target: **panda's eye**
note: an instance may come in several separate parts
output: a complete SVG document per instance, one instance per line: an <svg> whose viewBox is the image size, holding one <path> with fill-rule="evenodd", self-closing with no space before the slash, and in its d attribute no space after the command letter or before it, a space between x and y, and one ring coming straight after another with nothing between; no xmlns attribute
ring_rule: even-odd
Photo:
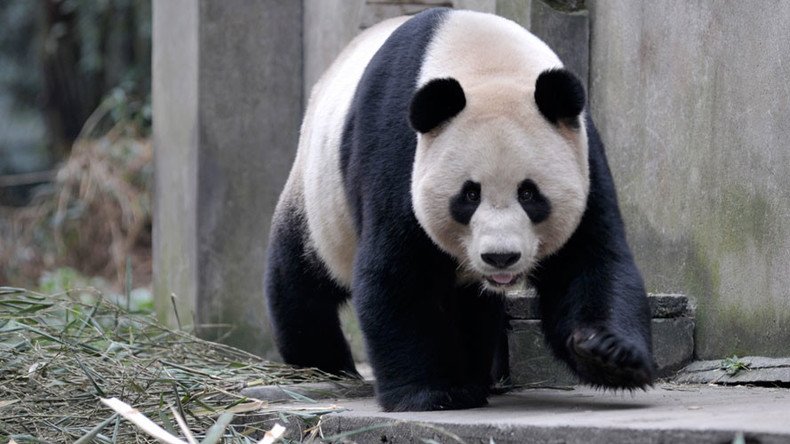
<svg viewBox="0 0 790 444"><path fill-rule="evenodd" d="M546 220L551 212L551 204L548 198L542 193L536 183L529 179L526 179L519 184L517 192L518 201L533 223L537 224Z"/></svg>
<svg viewBox="0 0 790 444"><path fill-rule="evenodd" d="M472 217L480 204L481 196L481 184L470 180L467 180L456 195L451 198L449 211L454 220L464 225L468 225Z"/></svg>
<svg viewBox="0 0 790 444"><path fill-rule="evenodd" d="M480 194L479 190L473 189L467 189L465 192L465 197L468 202L476 203L480 201Z"/></svg>
<svg viewBox="0 0 790 444"><path fill-rule="evenodd" d="M534 198L534 196L533 191L527 188L523 188L518 191L518 198L520 202L524 203L531 202Z"/></svg>

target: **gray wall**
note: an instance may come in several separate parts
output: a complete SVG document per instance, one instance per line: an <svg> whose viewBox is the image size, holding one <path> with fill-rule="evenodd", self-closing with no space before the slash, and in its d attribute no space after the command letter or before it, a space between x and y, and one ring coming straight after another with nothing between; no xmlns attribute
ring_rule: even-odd
<svg viewBox="0 0 790 444"><path fill-rule="evenodd" d="M703 358L716 358L731 354L790 355L790 148L790 89L787 84L790 67L790 1L702 1L670 0L656 1L608 0L591 3L591 95L593 112L607 147L633 247L650 291L686 293L697 300L697 354Z"/></svg>
<svg viewBox="0 0 790 444"><path fill-rule="evenodd" d="M175 296L179 315L184 325L192 325L197 283L195 274L197 259L196 245L197 152L199 124L198 63L198 8L192 0L153 1L152 28L153 37L152 56L152 92L155 181L153 208L153 275L155 298L159 315L171 325L176 325L174 309L171 305L171 294Z"/></svg>
<svg viewBox="0 0 790 444"><path fill-rule="evenodd" d="M303 54L304 70L304 97L308 98L312 87L344 47L361 31L385 19L405 15L410 15L431 7L452 7L492 13L496 12L498 2L494 0L372 0L304 0L304 50ZM519 2L528 6L529 1L511 0L511 2ZM513 10L518 10L518 6L513 6Z"/></svg>
<svg viewBox="0 0 790 444"><path fill-rule="evenodd" d="M181 318L201 326L199 334L212 339L223 337L225 341L265 356L273 350L262 292L265 247L272 212L295 152L302 109L302 73L301 52L302 2L271 0L229 0L205 2L167 0L154 2L153 96L156 185L154 216L154 283L159 315L173 321L169 294L177 294ZM228 325L234 328L228 337Z"/></svg>
<svg viewBox="0 0 790 444"><path fill-rule="evenodd" d="M155 289L161 315L173 321L169 294L177 294L182 322L231 323L237 328L228 342L271 357L271 345L261 288L265 246L271 213L294 156L303 102L319 75L358 31L382 19L442 4L499 13L531 29L555 48L569 67L589 82L592 111L607 146L632 245L651 292L684 292L698 303L697 351L701 358L714 358L734 354L790 355L790 226L784 222L790 214L789 90L786 83L790 57L790 3L779 1L743 2L734 0L715 2L609 0L584 2L580 0L426 0L418 1L340 0L195 2L191 0L154 1L154 136L156 148L156 182L154 251ZM206 329L203 335L214 338L221 330Z"/></svg>

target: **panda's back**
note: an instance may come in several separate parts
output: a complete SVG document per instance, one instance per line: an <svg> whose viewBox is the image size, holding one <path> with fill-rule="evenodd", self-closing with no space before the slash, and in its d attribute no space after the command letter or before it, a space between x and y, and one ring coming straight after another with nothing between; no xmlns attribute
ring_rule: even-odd
<svg viewBox="0 0 790 444"><path fill-rule="evenodd" d="M346 190L347 176L341 167L341 147L349 114L353 112L355 92L372 59L396 29L409 20L414 26L415 18L397 17L380 23L366 30L354 39L343 51L314 87L305 113L296 160L281 200L292 200L301 201L309 230L311 245L334 279L343 286L350 288L354 257L358 240L358 225L354 220L354 207L350 205ZM417 17L418 24L427 29L432 29L445 10L434 10L430 17ZM416 74L412 74L412 85L416 80Z"/></svg>
<svg viewBox="0 0 790 444"><path fill-rule="evenodd" d="M291 193L297 197L302 193L306 220L310 234L310 243L334 279L343 286L350 287L354 254L356 250L357 236L344 188L343 177L340 167L340 148L342 133L357 86L370 60L394 30L409 18L397 17L380 23L368 29L355 38L342 52L313 88L302 127L297 157L291 175L296 180L286 186L295 188Z"/></svg>
<svg viewBox="0 0 790 444"><path fill-rule="evenodd" d="M363 225L363 192L400 197L386 205L400 207L400 216L415 224L410 201L410 178L417 138L407 121L409 100L417 86L432 78L454 76L461 82L473 83L490 76L522 77L521 82L531 82L543 68L562 65L546 45L514 23L493 15L434 8L411 18L403 17L387 20L368 29L353 40L314 87L305 115L296 160L279 205L283 206L287 201L303 203L311 245L334 279L343 286L350 288L359 233ZM504 47L504 51L491 53L492 47Z"/></svg>

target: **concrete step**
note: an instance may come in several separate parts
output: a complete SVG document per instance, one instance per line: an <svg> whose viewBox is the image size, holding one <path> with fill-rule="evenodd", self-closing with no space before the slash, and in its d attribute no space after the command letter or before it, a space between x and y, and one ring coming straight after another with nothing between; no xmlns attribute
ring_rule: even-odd
<svg viewBox="0 0 790 444"><path fill-rule="evenodd" d="M605 393L582 387L574 387L567 390L547 389L530 389L491 398L489 407L457 411L382 413L373 399L339 400L331 405L346 410L322 416L320 422L322 436L330 442L387 443L568 443L671 443L675 444L696 443L790 443L790 390L782 389L663 384L646 392L630 393Z"/></svg>
<svg viewBox="0 0 790 444"><path fill-rule="evenodd" d="M781 387L790 388L790 358L776 358L749 356L739 358L735 356L721 360L697 361L690 364L684 368L675 376L674 381L678 383L734 385L756 385L770 387ZM788 419L790 422L790 412L788 412Z"/></svg>
<svg viewBox="0 0 790 444"><path fill-rule="evenodd" d="M511 328L508 338L510 382L518 386L562 386L573 385L578 382L563 364L555 359L546 345L541 331L537 298L533 291L509 295L507 305ZM650 294L649 298L652 318L653 350L659 376L666 377L681 369L693 359L694 351L694 321L693 312L685 295L669 294Z"/></svg>

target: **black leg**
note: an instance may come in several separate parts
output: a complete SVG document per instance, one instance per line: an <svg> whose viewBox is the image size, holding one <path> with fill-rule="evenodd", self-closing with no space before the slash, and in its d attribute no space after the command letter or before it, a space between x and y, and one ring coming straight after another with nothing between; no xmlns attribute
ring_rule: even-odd
<svg viewBox="0 0 790 444"><path fill-rule="evenodd" d="M368 348L368 355L376 377L378 401L386 411L411 411L468 408L485 405L489 387L469 377L467 351L463 345L458 303L454 299L455 265L449 257L438 251L416 223L406 232L400 232L395 242L382 230L370 230L375 234L368 238L363 237L356 259L353 299Z"/></svg>
<svg viewBox="0 0 790 444"><path fill-rule="evenodd" d="M330 373L358 376L348 345L341 330L338 315L338 307L348 299L349 293L333 282L313 252L304 250L304 220L293 210L281 213L274 222L269 247L265 286L270 318L273 324L276 343L285 362L303 367L315 367Z"/></svg>
<svg viewBox="0 0 790 444"><path fill-rule="evenodd" d="M592 122L588 119L588 128L591 187L586 210L579 227L565 246L556 254L543 261L533 274L532 279L540 298L544 332L555 354L572 368L584 383L615 388L641 388L652 383L654 364L652 356L649 307L643 282L627 243L613 183L601 142Z"/></svg>
<svg viewBox="0 0 790 444"><path fill-rule="evenodd" d="M480 386L490 387L501 379L507 377L507 363L502 367L501 359L507 360L506 337L506 325L504 296L482 290L479 284L472 284L466 287L460 288L456 297L460 307L460 325L467 362L468 374L471 381Z"/></svg>

